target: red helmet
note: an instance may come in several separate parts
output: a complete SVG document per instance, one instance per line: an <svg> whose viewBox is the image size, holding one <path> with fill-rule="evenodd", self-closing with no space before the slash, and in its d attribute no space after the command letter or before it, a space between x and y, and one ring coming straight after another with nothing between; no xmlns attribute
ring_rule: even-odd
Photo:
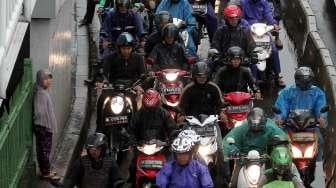
<svg viewBox="0 0 336 188"><path fill-rule="evenodd" d="M229 5L224 9L223 14L224 12L224 17L227 18L239 17L239 19L242 15L242 13L240 7L236 5Z"/></svg>
<svg viewBox="0 0 336 188"><path fill-rule="evenodd" d="M160 94L155 90L151 89L148 89L145 93L143 97L143 98L142 102L144 107L149 108L154 108L159 106L161 102Z"/></svg>

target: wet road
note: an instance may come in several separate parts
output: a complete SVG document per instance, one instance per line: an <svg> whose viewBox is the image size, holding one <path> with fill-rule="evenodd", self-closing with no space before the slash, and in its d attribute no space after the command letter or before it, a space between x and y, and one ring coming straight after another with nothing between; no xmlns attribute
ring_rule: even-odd
<svg viewBox="0 0 336 188"><path fill-rule="evenodd" d="M336 10L335 6L336 0L309 0L310 5L316 15L317 26L319 33L330 52L331 54L332 59L335 64L336 60L336 13L335 15Z"/></svg>

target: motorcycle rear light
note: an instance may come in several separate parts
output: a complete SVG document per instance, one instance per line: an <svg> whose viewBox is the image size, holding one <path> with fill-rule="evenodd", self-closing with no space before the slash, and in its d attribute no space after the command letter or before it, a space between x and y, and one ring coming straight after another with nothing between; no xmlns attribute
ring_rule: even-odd
<svg viewBox="0 0 336 188"><path fill-rule="evenodd" d="M292 151L293 157L294 159L298 158L302 158L302 154L301 150L297 147L293 145L292 146Z"/></svg>
<svg viewBox="0 0 336 188"><path fill-rule="evenodd" d="M175 72L171 73L166 73L165 75L165 79L171 82L176 80L178 78L179 72Z"/></svg>
<svg viewBox="0 0 336 188"><path fill-rule="evenodd" d="M310 144L312 145L304 146L300 148L294 145L292 145L292 150L293 158L296 159L311 159L315 157L316 152L315 148L315 144Z"/></svg>

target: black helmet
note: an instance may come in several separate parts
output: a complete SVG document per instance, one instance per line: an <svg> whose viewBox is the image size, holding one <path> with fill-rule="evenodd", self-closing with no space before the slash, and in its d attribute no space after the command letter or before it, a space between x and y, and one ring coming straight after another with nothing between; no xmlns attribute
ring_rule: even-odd
<svg viewBox="0 0 336 188"><path fill-rule="evenodd" d="M115 1L116 7L117 11L118 9L118 7L124 5L122 6L126 6L129 10L130 4L130 0L117 0Z"/></svg>
<svg viewBox="0 0 336 188"><path fill-rule="evenodd" d="M209 71L209 69L207 63L206 63L202 61L200 61L193 65L192 70L192 74L193 76L198 75L208 75Z"/></svg>
<svg viewBox="0 0 336 188"><path fill-rule="evenodd" d="M133 37L130 33L126 32L122 32L124 33L121 33L117 39L116 43L117 43L118 46L133 46L135 42Z"/></svg>
<svg viewBox="0 0 336 188"><path fill-rule="evenodd" d="M313 82L314 74L310 67L299 67L296 71L294 75L296 86L300 88L302 90L307 90L312 86Z"/></svg>
<svg viewBox="0 0 336 188"><path fill-rule="evenodd" d="M168 11L161 11L155 15L155 23L158 28L160 27L160 23L172 23L173 21L173 19L171 15Z"/></svg>
<svg viewBox="0 0 336 188"><path fill-rule="evenodd" d="M252 131L258 131L263 130L266 125L266 122L267 120L264 113L263 109L256 107L257 108L253 108L249 113L247 118L249 126Z"/></svg>
<svg viewBox="0 0 336 188"><path fill-rule="evenodd" d="M230 47L227 51L227 55L228 61L229 61L234 58L240 58L241 60L242 61L244 57L244 50L238 46L234 46Z"/></svg>
<svg viewBox="0 0 336 188"><path fill-rule="evenodd" d="M172 23L168 23L167 25L163 27L162 34L162 39L164 40L166 36L172 37L176 38L174 39L176 40L178 36L178 28Z"/></svg>
<svg viewBox="0 0 336 188"><path fill-rule="evenodd" d="M89 136L88 137L85 145L86 147L86 149L95 148L103 147L102 148L102 149L106 149L107 147L107 138L104 134L100 133L95 133Z"/></svg>

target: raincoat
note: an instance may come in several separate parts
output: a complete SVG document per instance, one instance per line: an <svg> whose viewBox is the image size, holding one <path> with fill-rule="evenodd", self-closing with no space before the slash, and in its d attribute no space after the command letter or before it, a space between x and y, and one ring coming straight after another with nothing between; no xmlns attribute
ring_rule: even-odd
<svg viewBox="0 0 336 188"><path fill-rule="evenodd" d="M186 167L179 166L175 160L169 162L161 169L156 178L156 184L161 188L170 188L168 187L175 188L210 188L214 187L210 174L207 167L199 162L195 160L190 161L190 162Z"/></svg>
<svg viewBox="0 0 336 188"><path fill-rule="evenodd" d="M308 90L304 91L294 85L287 87L280 91L279 95L275 103L275 106L281 110L280 118L284 120L287 119L288 115L291 111L298 110L312 110L314 114L317 118L321 116L322 114L322 117L327 118L327 113L320 114L320 110L325 106L326 106L326 97L324 92L319 88L315 86L313 86Z"/></svg>
<svg viewBox="0 0 336 188"><path fill-rule="evenodd" d="M187 50L188 48L190 54L195 55L197 54L196 49L195 42L194 44L193 36L195 36L196 28L196 19L193 17L192 12L193 11L192 7L188 1L189 0L181 0L177 3L172 3L171 0L162 0L160 4L158 6L155 13L159 13L161 11L167 11L171 14L173 18L177 18L182 20L186 22L187 26L186 31L188 31L190 38L189 36L189 41L187 46Z"/></svg>
<svg viewBox="0 0 336 188"><path fill-rule="evenodd" d="M266 152L267 146L271 140L275 135L282 135L287 137L285 132L278 127L271 119L267 119L266 125L263 131L255 132L250 131L247 121L240 126L233 129L224 137L223 142L224 156L227 157L233 153L231 152L236 152L238 151L243 154L247 154L248 152L252 150L256 150L261 154L267 153ZM233 138L235 142L234 144L229 144L228 142L228 138Z"/></svg>

